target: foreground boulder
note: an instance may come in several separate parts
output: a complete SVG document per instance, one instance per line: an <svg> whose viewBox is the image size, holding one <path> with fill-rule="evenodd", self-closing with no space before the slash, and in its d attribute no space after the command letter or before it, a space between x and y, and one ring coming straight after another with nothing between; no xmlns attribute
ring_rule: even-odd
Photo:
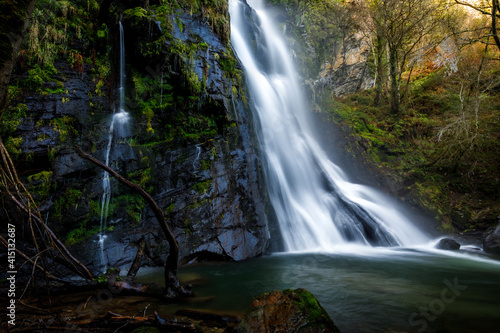
<svg viewBox="0 0 500 333"><path fill-rule="evenodd" d="M445 250L459 250L461 246L458 242L450 238L442 238L435 246L435 248Z"/></svg>
<svg viewBox="0 0 500 333"><path fill-rule="evenodd" d="M486 231L483 237L483 248L485 252L495 254L500 254L500 223L496 226L491 228Z"/></svg>
<svg viewBox="0 0 500 333"><path fill-rule="evenodd" d="M312 332L340 332L332 320L324 309L313 295L305 289L289 289L281 291L275 290L257 297L252 300L249 310L245 315L240 325L239 332Z"/></svg>

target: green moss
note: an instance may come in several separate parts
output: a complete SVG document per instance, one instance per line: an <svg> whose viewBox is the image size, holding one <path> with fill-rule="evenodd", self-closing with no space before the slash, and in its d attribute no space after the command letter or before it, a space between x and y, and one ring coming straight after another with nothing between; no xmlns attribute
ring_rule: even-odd
<svg viewBox="0 0 500 333"><path fill-rule="evenodd" d="M90 216L94 218L96 220L103 214L102 210L102 206L101 202L93 200L89 200L89 212ZM115 212L118 206L117 198L113 198L111 199L106 211L107 213L108 214L104 214L103 218L105 219L109 219Z"/></svg>
<svg viewBox="0 0 500 333"><path fill-rule="evenodd" d="M174 212L175 210L175 205L174 203L170 203L166 208L164 213L166 214L164 215L168 215Z"/></svg>
<svg viewBox="0 0 500 333"><path fill-rule="evenodd" d="M326 311L319 303L312 293L304 289L287 289L282 291L285 295L289 295L293 299L295 303L306 317L308 323L308 327L325 326L333 326L333 323Z"/></svg>
<svg viewBox="0 0 500 333"><path fill-rule="evenodd" d="M71 208L76 209L78 208L78 203L82 195L82 191L72 188L68 188L54 203L52 208L54 213L51 215L55 218L61 220L63 217L63 212Z"/></svg>
<svg viewBox="0 0 500 333"><path fill-rule="evenodd" d="M0 136L4 137L4 138L13 133L18 129L22 122L22 118L24 118L28 109L27 105L21 103L13 107L8 107L3 110L0 114Z"/></svg>
<svg viewBox="0 0 500 333"><path fill-rule="evenodd" d="M67 246L71 246L81 242L90 237L97 235L100 231L100 230L99 226L95 226L91 229L87 229L85 228L86 222L85 222L81 224L79 228L75 229L74 229L67 234L65 243Z"/></svg>
<svg viewBox="0 0 500 333"><path fill-rule="evenodd" d="M52 171L43 171L38 173L28 176L28 181L30 184L30 192L37 197L38 200L43 200L47 198L52 190L55 190L57 186L57 183L52 181L52 177L53 173Z"/></svg>
<svg viewBox="0 0 500 333"><path fill-rule="evenodd" d="M22 152L20 148L21 145L23 141L22 137L9 137L5 140L4 144L7 150L13 159L17 159L20 155Z"/></svg>
<svg viewBox="0 0 500 333"><path fill-rule="evenodd" d="M47 149L47 155L50 162L54 161L56 155L59 150L59 148L51 147L48 146Z"/></svg>
<svg viewBox="0 0 500 333"><path fill-rule="evenodd" d="M183 225L183 231L188 235L193 233L194 229L191 219L187 218L189 219L184 220Z"/></svg>
<svg viewBox="0 0 500 333"><path fill-rule="evenodd" d="M148 168L141 169L131 172L127 174L127 178L138 185L144 188L145 188L148 183L150 182L151 178L151 167L146 167Z"/></svg>
<svg viewBox="0 0 500 333"><path fill-rule="evenodd" d="M201 166L201 170L203 171L208 170L210 169L212 164L212 160L210 159L204 159L203 161L202 159Z"/></svg>
<svg viewBox="0 0 500 333"><path fill-rule="evenodd" d="M79 135L78 134L78 132L74 126L76 122L74 118L69 116L62 116L64 117L57 118L50 121L50 125L52 126L54 131L58 133L61 141L64 141L71 137Z"/></svg>
<svg viewBox="0 0 500 333"><path fill-rule="evenodd" d="M234 77L239 70L236 67L237 61L231 51L230 50L228 54L224 53L221 57L220 55L218 59L222 69L227 77Z"/></svg>
<svg viewBox="0 0 500 333"><path fill-rule="evenodd" d="M193 185L193 188L196 192L204 194L205 193L209 190L212 184L212 180L210 179L204 181L196 183L197 184Z"/></svg>
<svg viewBox="0 0 500 333"><path fill-rule="evenodd" d="M125 210L128 215L133 223L138 224L140 223L141 219L142 212L145 206L145 201L140 195L136 194L131 194L129 195L122 195L112 200L116 202L117 207L125 207Z"/></svg>

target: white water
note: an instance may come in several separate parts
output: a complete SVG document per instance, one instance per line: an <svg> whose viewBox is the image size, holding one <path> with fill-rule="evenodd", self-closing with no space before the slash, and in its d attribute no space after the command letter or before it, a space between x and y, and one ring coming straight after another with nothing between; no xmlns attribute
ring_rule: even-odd
<svg viewBox="0 0 500 333"><path fill-rule="evenodd" d="M113 111L113 113L108 133L108 142L105 153L105 165L109 167L110 161L110 155L115 137L124 137L128 136L129 129L128 129L130 118L129 114L125 110L125 60L124 37L123 25L119 21L120 41L120 75L119 98L119 112ZM109 212L109 207L111 196L111 186L109 174L108 172L104 171L102 184L103 192L101 200L101 205L100 228L99 238L101 261L104 272L107 268L107 262L105 258L104 251L105 240L107 236L105 234L107 223L107 219Z"/></svg>
<svg viewBox="0 0 500 333"><path fill-rule="evenodd" d="M198 163L201 152L201 147L198 145L196 145L196 156L194 160L192 165L193 167L193 172L196 172L197 167L197 163Z"/></svg>
<svg viewBox="0 0 500 333"><path fill-rule="evenodd" d="M308 107L296 78L296 74L289 52L278 31L259 0L249 1L252 10L239 0L230 0L231 32L231 41L237 55L243 65L252 98L258 131L259 142L263 150L266 166L266 178L272 204L276 212L284 242L287 251L311 251L332 250L340 245L351 244L382 246L412 245L425 243L429 240L400 212L378 192L366 186L350 183L343 171L328 158L312 137L307 118Z"/></svg>

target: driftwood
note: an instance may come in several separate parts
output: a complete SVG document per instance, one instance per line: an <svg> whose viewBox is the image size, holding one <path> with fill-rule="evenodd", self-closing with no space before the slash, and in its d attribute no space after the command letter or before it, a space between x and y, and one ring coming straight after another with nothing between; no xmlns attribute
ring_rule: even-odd
<svg viewBox="0 0 500 333"><path fill-rule="evenodd" d="M92 156L86 153L78 146L76 146L77 154L82 158L90 161L107 172L113 177L126 186L140 195L148 203L159 223L169 244L169 254L165 263L165 275L166 296L170 298L176 297L183 294L188 294L180 285L178 280L177 273L178 263L179 247L177 242L167 223L167 221L163 213L154 200L143 188L120 175L114 170Z"/></svg>

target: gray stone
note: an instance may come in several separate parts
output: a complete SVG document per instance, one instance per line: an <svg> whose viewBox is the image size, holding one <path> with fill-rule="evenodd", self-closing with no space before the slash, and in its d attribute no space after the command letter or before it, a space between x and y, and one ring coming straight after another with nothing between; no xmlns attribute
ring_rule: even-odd
<svg viewBox="0 0 500 333"><path fill-rule="evenodd" d="M445 250L459 250L461 245L456 241L450 238L443 238L436 244L435 248Z"/></svg>

